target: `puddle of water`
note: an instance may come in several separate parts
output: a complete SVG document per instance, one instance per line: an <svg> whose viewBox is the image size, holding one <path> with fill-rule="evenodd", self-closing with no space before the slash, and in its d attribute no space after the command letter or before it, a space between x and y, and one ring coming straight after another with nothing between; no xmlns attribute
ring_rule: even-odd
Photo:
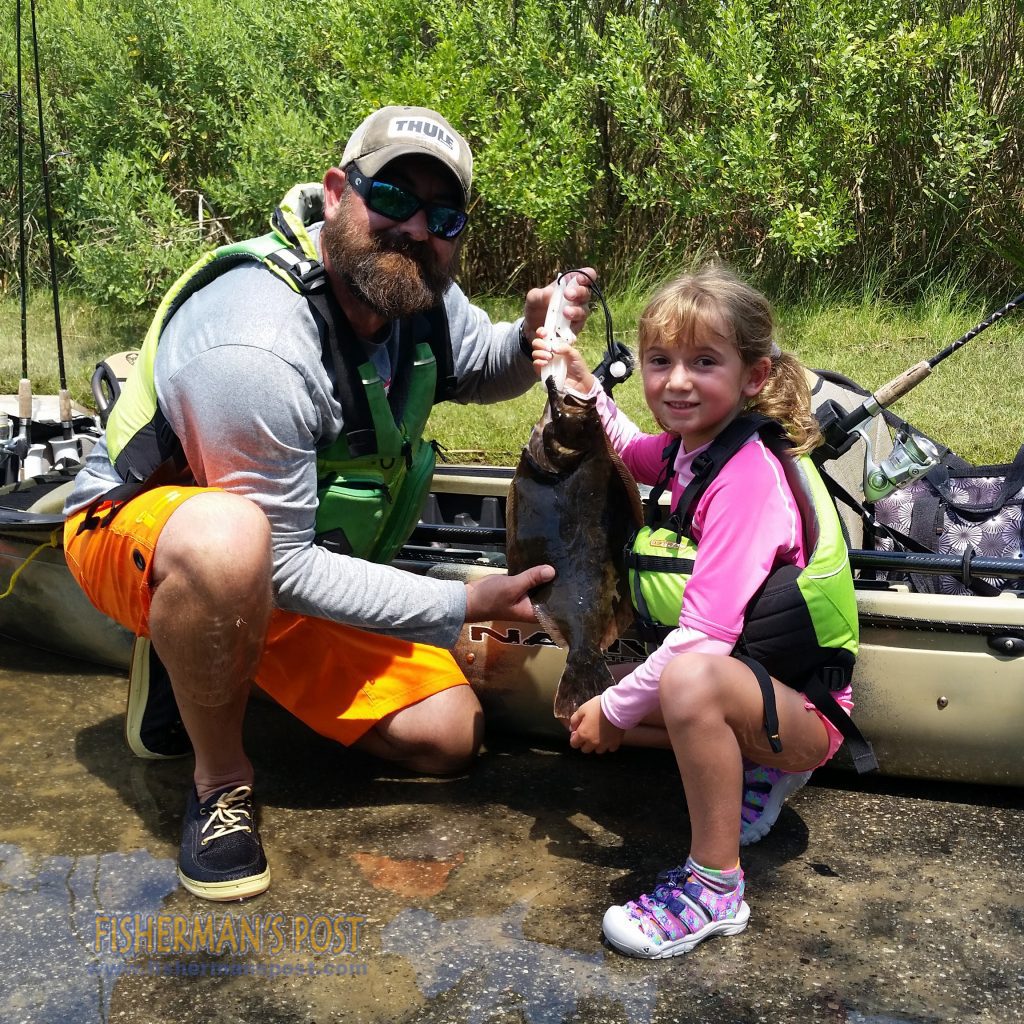
<svg viewBox="0 0 1024 1024"><path fill-rule="evenodd" d="M377 1024L624 1022L756 1024L765 1020L806 1020L831 1024L933 1024L950 1021L1020 1024L1020 953L1024 924L1016 882L1024 853L1024 797L1000 791L965 801L919 789L809 787L785 808L772 837L743 854L756 914L743 936L707 944L681 960L654 964L622 958L599 945L600 917L608 903L636 897L654 869L673 863L688 836L676 778L664 760L635 753L603 760L536 751L517 741L486 753L463 779L428 783L349 757L272 708L253 702L247 739L260 779L264 837L276 879L269 894L245 905L217 906L193 900L177 886L174 861L191 765L135 761L123 746L124 678L0 643L0 694L6 716L0 748L0 1022L126 1024L197 1019ZM135 915L180 921L211 915L219 922L277 914L288 927L351 911L366 918L356 955L318 951L311 942L187 954L96 948L96 915ZM320 970L316 977L283 972L301 961ZM166 977L179 961L201 973Z"/></svg>
<svg viewBox="0 0 1024 1024"><path fill-rule="evenodd" d="M468 988L472 1009L468 1024L482 1024L494 1013L509 1004L512 993L528 1024L561 1024L575 1014L580 999L620 1004L631 1024L641 1024L651 1019L658 993L654 978L640 979L609 969L604 953L589 955L527 939L522 931L529 904L518 903L498 917L472 917L443 922L425 910L404 910L383 930L382 951L402 955L415 968L417 984L424 996L433 999L461 983Z"/></svg>
<svg viewBox="0 0 1024 1024"><path fill-rule="evenodd" d="M0 1018L8 1024L37 1024L48 1021L109 1021L116 964L124 962L117 956L96 951L97 915L127 913L156 914L167 895L178 887L174 861L141 851L69 857L31 858L14 844L0 844L0 943Z"/></svg>

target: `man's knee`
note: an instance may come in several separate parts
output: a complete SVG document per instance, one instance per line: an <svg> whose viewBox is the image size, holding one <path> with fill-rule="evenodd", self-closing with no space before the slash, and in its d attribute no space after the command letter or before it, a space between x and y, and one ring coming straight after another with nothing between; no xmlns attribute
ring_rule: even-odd
<svg viewBox="0 0 1024 1024"><path fill-rule="evenodd" d="M452 720L450 727L442 735L438 736L429 757L436 764L431 770L437 774L452 774L466 769L478 754L483 740L483 713L474 695L472 708L467 703L461 714ZM468 686L460 689L469 690Z"/></svg>
<svg viewBox="0 0 1024 1024"><path fill-rule="evenodd" d="M194 496L180 506L170 518L160 535L154 557L154 586L177 574L183 576L198 585L207 585L219 590L236 590L242 593L250 592L254 586L269 583L271 564L270 525L264 513L255 503L241 496L221 491L209 491Z"/></svg>
<svg viewBox="0 0 1024 1024"><path fill-rule="evenodd" d="M476 695L468 685L460 685L441 692L423 702L436 701L424 721L425 730L420 737L420 751L417 759L425 772L442 775L455 773L465 770L478 753L483 739L483 713Z"/></svg>
<svg viewBox="0 0 1024 1024"><path fill-rule="evenodd" d="M483 713L475 694L467 684L451 687L393 714L383 721L358 745L370 753L401 763L410 769L428 774L445 775L464 771L477 754L483 739Z"/></svg>

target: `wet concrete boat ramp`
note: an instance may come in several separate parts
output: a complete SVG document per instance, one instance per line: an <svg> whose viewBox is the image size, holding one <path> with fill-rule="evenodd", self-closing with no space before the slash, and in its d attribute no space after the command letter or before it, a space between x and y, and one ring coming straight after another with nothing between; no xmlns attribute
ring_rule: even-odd
<svg viewBox="0 0 1024 1024"><path fill-rule="evenodd" d="M132 757L121 737L126 680L120 675L0 640L0 685L5 719L0 739L0 1022L450 1022L454 1024L640 1024L644 1022L1007 1022L1024 1020L1024 790L821 774L786 806L772 835L744 854L752 921L743 936L708 941L688 956L654 963L625 959L601 944L600 922L605 906L637 895L657 871L682 861L690 838L681 789L669 754L637 751L588 758L560 747L495 734L471 773L445 782L403 775L323 741L271 704L252 702L246 740L256 768L263 837L274 877L269 893L245 903L207 904L184 893L174 876L179 820L192 762L145 763Z"/></svg>

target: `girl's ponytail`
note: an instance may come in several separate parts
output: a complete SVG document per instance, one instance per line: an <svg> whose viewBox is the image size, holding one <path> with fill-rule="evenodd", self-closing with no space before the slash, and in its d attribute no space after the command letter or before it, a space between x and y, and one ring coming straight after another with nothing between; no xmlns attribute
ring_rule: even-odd
<svg viewBox="0 0 1024 1024"><path fill-rule="evenodd" d="M779 421L794 444L792 453L795 457L813 450L821 441L819 425L812 411L810 390L803 367L794 356L785 351L776 356L772 356L772 370L762 390L749 401L748 408Z"/></svg>

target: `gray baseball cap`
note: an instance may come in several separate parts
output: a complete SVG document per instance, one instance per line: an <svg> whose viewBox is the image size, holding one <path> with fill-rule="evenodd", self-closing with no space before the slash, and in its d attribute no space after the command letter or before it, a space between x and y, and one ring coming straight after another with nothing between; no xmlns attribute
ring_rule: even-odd
<svg viewBox="0 0 1024 1024"><path fill-rule="evenodd" d="M471 189L473 158L466 140L440 114L427 108L408 106L385 106L366 117L349 139L342 156L341 167L357 160L361 171L373 177L389 162L404 155L421 154L435 158L454 174L462 189L464 203L468 204Z"/></svg>

